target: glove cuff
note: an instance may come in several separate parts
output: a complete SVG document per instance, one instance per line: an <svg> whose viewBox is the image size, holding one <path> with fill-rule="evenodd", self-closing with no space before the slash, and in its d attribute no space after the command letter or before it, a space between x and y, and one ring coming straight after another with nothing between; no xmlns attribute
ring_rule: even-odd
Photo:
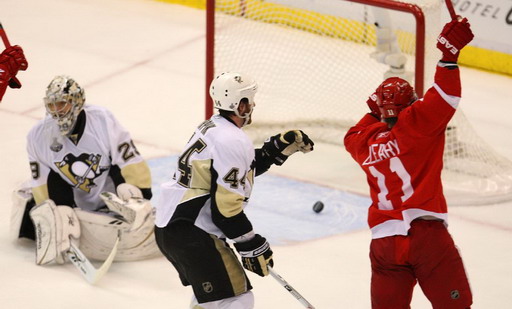
<svg viewBox="0 0 512 309"><path fill-rule="evenodd" d="M272 163L278 165L278 166L282 165L287 159L289 157L283 154L282 154L275 144L275 137L272 137L270 141L265 143L261 149L264 158L268 158Z"/></svg>
<svg viewBox="0 0 512 309"><path fill-rule="evenodd" d="M453 55L446 55L444 53L440 61L446 63L457 63L458 58L459 54Z"/></svg>
<svg viewBox="0 0 512 309"><path fill-rule="evenodd" d="M457 62L447 61L440 60L437 65L439 67L441 67L446 68L450 70L458 68L458 66Z"/></svg>
<svg viewBox="0 0 512 309"><path fill-rule="evenodd" d="M255 257L260 255L264 252L270 248L269 244L263 236L256 234L251 240L244 242L234 243L234 245L241 257Z"/></svg>
<svg viewBox="0 0 512 309"><path fill-rule="evenodd" d="M376 119L380 121L381 120L380 116L372 112L369 112L368 114Z"/></svg>

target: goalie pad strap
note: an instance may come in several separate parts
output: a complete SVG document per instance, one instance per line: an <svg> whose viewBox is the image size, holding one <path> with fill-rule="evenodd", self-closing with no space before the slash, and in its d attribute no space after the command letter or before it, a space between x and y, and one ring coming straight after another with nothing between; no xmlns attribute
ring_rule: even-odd
<svg viewBox="0 0 512 309"><path fill-rule="evenodd" d="M31 209L30 216L34 224L36 233L36 265L44 265L54 261L60 264L64 263L63 253L69 249L70 245L70 237L80 238L80 228L78 219L72 208L68 206L56 206L52 200L47 200Z"/></svg>

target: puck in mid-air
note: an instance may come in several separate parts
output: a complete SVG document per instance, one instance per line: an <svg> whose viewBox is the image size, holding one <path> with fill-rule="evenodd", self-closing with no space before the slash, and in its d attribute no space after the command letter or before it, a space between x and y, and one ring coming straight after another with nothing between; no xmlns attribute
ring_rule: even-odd
<svg viewBox="0 0 512 309"><path fill-rule="evenodd" d="M319 213L323 210L324 206L323 202L319 201L317 201L313 206L313 210L315 213Z"/></svg>

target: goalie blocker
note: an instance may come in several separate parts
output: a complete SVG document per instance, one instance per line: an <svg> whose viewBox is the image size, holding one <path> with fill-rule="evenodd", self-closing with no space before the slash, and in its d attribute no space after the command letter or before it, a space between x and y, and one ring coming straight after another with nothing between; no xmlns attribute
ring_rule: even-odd
<svg viewBox="0 0 512 309"><path fill-rule="evenodd" d="M33 200L30 189L24 188L13 192L13 209L11 215L11 238L16 239L26 237L36 241L36 265L44 265L53 262L60 264L65 263L64 254L69 250L71 240L76 244L88 258L100 261L107 259L119 235L120 240L114 261L130 261L146 259L161 256L154 239L154 215L149 201L142 199L130 198L127 202L120 199L112 193L116 198L118 208L126 208L121 212L132 215L127 219L118 211L112 211L111 207L104 212L92 212L66 206L57 205L51 200L47 200L37 206L33 206ZM28 216L32 221L34 225L28 223Z"/></svg>

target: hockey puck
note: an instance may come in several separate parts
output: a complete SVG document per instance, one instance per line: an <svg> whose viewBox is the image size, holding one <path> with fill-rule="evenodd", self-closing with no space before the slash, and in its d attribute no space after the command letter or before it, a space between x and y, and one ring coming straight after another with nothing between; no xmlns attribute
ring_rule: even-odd
<svg viewBox="0 0 512 309"><path fill-rule="evenodd" d="M319 201L317 201L313 206L313 210L315 213L319 213L323 210L324 206L323 202Z"/></svg>

